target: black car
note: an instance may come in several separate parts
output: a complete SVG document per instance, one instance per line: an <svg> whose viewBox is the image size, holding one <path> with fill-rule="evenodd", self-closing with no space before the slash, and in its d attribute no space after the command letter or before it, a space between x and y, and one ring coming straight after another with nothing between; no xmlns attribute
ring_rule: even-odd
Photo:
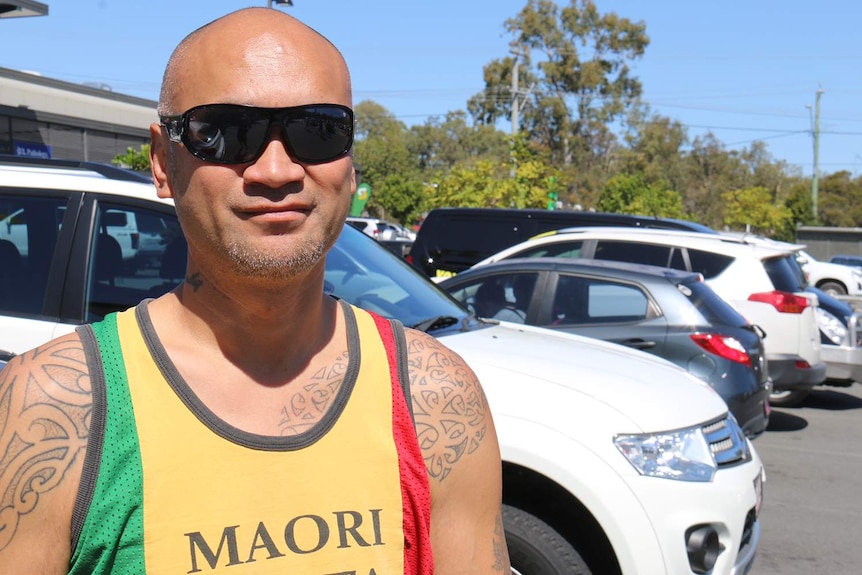
<svg viewBox="0 0 862 575"><path fill-rule="evenodd" d="M770 385L760 329L750 324L706 284L700 274L652 266L606 261L564 258L517 258L471 269L440 282L439 286L480 316L565 331L621 344L660 356L687 370L712 386L726 402L748 436L755 437L765 431L768 422Z"/></svg>

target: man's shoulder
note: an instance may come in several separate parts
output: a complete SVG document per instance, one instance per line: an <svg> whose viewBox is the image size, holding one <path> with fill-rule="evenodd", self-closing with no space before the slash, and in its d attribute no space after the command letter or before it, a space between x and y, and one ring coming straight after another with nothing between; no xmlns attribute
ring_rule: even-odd
<svg viewBox="0 0 862 575"><path fill-rule="evenodd" d="M72 332L56 338L25 352L11 358L0 372L0 394L16 385L32 388L37 387L45 391L50 396L60 400L64 395L56 393L61 389L67 389L77 394L89 397L90 393L88 366L82 340L77 332Z"/></svg>

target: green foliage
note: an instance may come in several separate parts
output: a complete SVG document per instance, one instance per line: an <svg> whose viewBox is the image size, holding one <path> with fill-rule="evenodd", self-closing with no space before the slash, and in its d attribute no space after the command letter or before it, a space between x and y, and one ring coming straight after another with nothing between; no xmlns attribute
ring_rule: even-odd
<svg viewBox="0 0 862 575"><path fill-rule="evenodd" d="M136 171L143 172L149 172L151 168L150 159L150 144L142 144L139 150L135 150L133 147L128 147L126 153L115 157L110 161L115 165Z"/></svg>
<svg viewBox="0 0 862 575"><path fill-rule="evenodd" d="M505 22L504 26L512 36L511 46L518 55L518 79L519 97L523 99L529 89L526 104L519 116L519 129L524 130L532 141L551 152L554 163L562 166L575 165L582 170L597 163L614 142L609 127L641 93L641 84L631 74L629 62L642 56L649 42L643 22L635 23L614 13L601 14L591 0L572 0L561 8L551 0L530 0L519 14ZM492 123L511 115L514 57L509 56L486 65L484 72L485 92L470 99L468 106L475 123Z"/></svg>
<svg viewBox="0 0 862 575"><path fill-rule="evenodd" d="M599 198L598 207L599 211L645 215L660 217L681 218L681 197L677 192L669 190L661 183L648 184L643 174L620 174L610 179L605 186Z"/></svg>
<svg viewBox="0 0 862 575"><path fill-rule="evenodd" d="M840 171L818 179L818 218L823 225L830 226L855 227L862 223L862 178L853 178L851 173L847 171Z"/></svg>
<svg viewBox="0 0 862 575"><path fill-rule="evenodd" d="M720 196L725 206L724 224L732 229L750 231L769 237L775 237L779 234L783 236L786 231L793 228L793 214L789 208L776 202L772 191L764 187L755 187L747 189L727 191Z"/></svg>

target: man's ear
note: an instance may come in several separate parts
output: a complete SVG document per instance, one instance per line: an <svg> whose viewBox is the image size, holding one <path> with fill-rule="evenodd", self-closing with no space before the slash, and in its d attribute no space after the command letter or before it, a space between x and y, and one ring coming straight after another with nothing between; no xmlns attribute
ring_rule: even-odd
<svg viewBox="0 0 862 575"><path fill-rule="evenodd" d="M169 153L168 149L169 143L165 129L162 125L154 123L150 127L151 144L150 149L150 156L151 170L158 197L165 198L172 198L173 194L168 177L169 170L168 165L169 160L168 155Z"/></svg>

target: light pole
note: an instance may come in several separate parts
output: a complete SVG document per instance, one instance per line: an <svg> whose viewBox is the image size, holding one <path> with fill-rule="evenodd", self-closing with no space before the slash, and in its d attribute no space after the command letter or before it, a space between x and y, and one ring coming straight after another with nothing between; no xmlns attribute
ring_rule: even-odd
<svg viewBox="0 0 862 575"><path fill-rule="evenodd" d="M271 8L273 7L273 4L283 4L289 6L293 6L293 4L292 0L268 0L268 7Z"/></svg>
<svg viewBox="0 0 862 575"><path fill-rule="evenodd" d="M812 197L812 207L815 220L817 219L818 215L819 153L820 121L820 100L824 91L821 87L816 93L816 99L813 126L813 142L814 146L813 151L813 166L812 189L811 193Z"/></svg>

